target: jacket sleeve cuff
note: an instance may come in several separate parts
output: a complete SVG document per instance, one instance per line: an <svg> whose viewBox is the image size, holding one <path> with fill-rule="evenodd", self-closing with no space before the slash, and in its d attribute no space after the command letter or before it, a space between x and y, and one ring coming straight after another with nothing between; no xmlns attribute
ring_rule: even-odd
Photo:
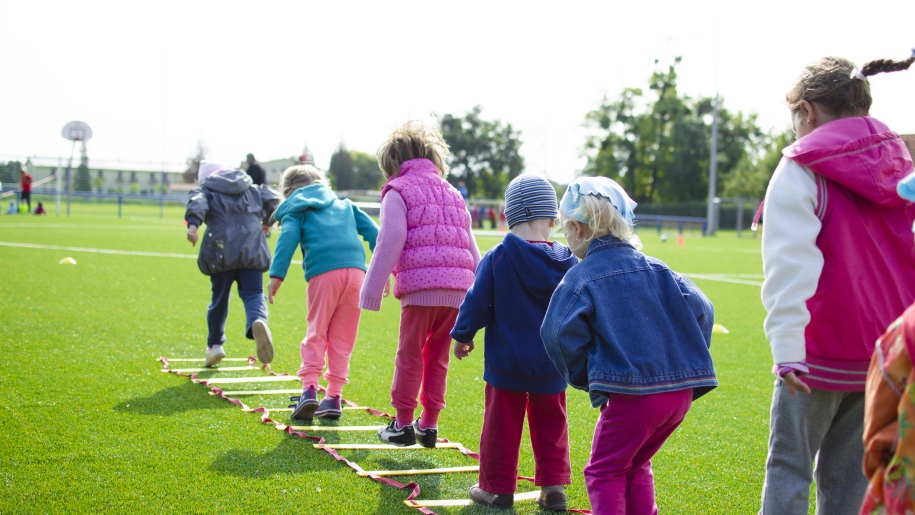
<svg viewBox="0 0 915 515"><path fill-rule="evenodd" d="M380 298L372 298L364 297L360 299L360 308L373 311L379 311L381 307L382 299Z"/></svg>

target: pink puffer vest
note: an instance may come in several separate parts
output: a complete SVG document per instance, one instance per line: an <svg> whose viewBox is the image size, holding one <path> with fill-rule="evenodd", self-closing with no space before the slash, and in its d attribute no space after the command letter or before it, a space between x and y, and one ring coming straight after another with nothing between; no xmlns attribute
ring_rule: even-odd
<svg viewBox="0 0 915 515"><path fill-rule="evenodd" d="M443 288L467 291L474 281L474 261L469 249L472 236L469 231L470 221L464 200L458 191L440 176L438 170L432 162L426 159L414 159L402 163L400 175L388 181L382 189L382 197L391 189L398 191L405 203L407 210L407 237L400 259L393 272L395 276L394 296L398 298L405 294L423 290Z"/></svg>

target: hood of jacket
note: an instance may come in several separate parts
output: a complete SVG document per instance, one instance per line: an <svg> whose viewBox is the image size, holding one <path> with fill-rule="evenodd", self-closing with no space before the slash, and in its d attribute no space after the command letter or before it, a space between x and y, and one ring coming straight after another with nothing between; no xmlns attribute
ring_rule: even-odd
<svg viewBox="0 0 915 515"><path fill-rule="evenodd" d="M890 131L886 125L872 117L847 117L824 124L782 151L785 156L852 191L877 205L888 207L902 207L907 203L896 194L896 184L913 169L912 159L904 143L897 133Z"/></svg>
<svg viewBox="0 0 915 515"><path fill-rule="evenodd" d="M299 189L295 191L285 200L280 205L273 216L280 221L283 217L289 214L303 212L309 209L323 209L328 207L334 203L337 199L336 194L327 186L323 184L317 183Z"/></svg>
<svg viewBox="0 0 915 515"><path fill-rule="evenodd" d="M535 251L531 252L529 243L510 232L505 237L502 244L510 263L517 273L518 277L534 279L529 281L522 281L521 286L529 296L538 300L551 297L555 289L568 270L578 261L567 246L554 244L552 253L535 246Z"/></svg>
<svg viewBox="0 0 915 515"><path fill-rule="evenodd" d="M239 170L233 170L228 172L211 175L204 179L201 186L213 191L225 194L234 195L240 194L246 191L253 183L250 177L246 172Z"/></svg>

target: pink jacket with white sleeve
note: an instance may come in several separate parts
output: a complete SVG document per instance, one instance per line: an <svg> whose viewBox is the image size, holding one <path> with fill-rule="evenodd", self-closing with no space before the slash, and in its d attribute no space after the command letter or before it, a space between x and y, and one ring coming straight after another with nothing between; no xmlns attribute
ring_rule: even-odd
<svg viewBox="0 0 915 515"><path fill-rule="evenodd" d="M776 364L806 363L810 375L804 379L813 388L836 391L862 391L875 342L889 324L915 300L915 246L911 230L915 214L915 206L896 195L896 184L913 170L912 159L901 138L882 123L870 117L849 117L826 123L784 150L782 159L769 184L764 209L763 256L764 282L761 296L768 313L764 326Z"/></svg>

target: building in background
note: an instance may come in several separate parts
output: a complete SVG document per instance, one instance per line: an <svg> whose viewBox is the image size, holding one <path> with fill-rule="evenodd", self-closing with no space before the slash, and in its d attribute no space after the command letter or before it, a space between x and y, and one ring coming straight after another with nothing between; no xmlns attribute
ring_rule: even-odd
<svg viewBox="0 0 915 515"><path fill-rule="evenodd" d="M182 174L188 165L181 163L163 163L110 161L90 159L89 166L91 191L95 193L159 195L173 193L182 193L188 189L183 183ZM25 159L18 159L33 178L33 190L39 193L55 191L58 183L57 179L46 180L59 172L61 176L61 189L65 189L64 179L68 160L59 158L30 157ZM72 191L76 173L79 163L75 159L71 166L70 174ZM3 159L8 162L16 159Z"/></svg>

